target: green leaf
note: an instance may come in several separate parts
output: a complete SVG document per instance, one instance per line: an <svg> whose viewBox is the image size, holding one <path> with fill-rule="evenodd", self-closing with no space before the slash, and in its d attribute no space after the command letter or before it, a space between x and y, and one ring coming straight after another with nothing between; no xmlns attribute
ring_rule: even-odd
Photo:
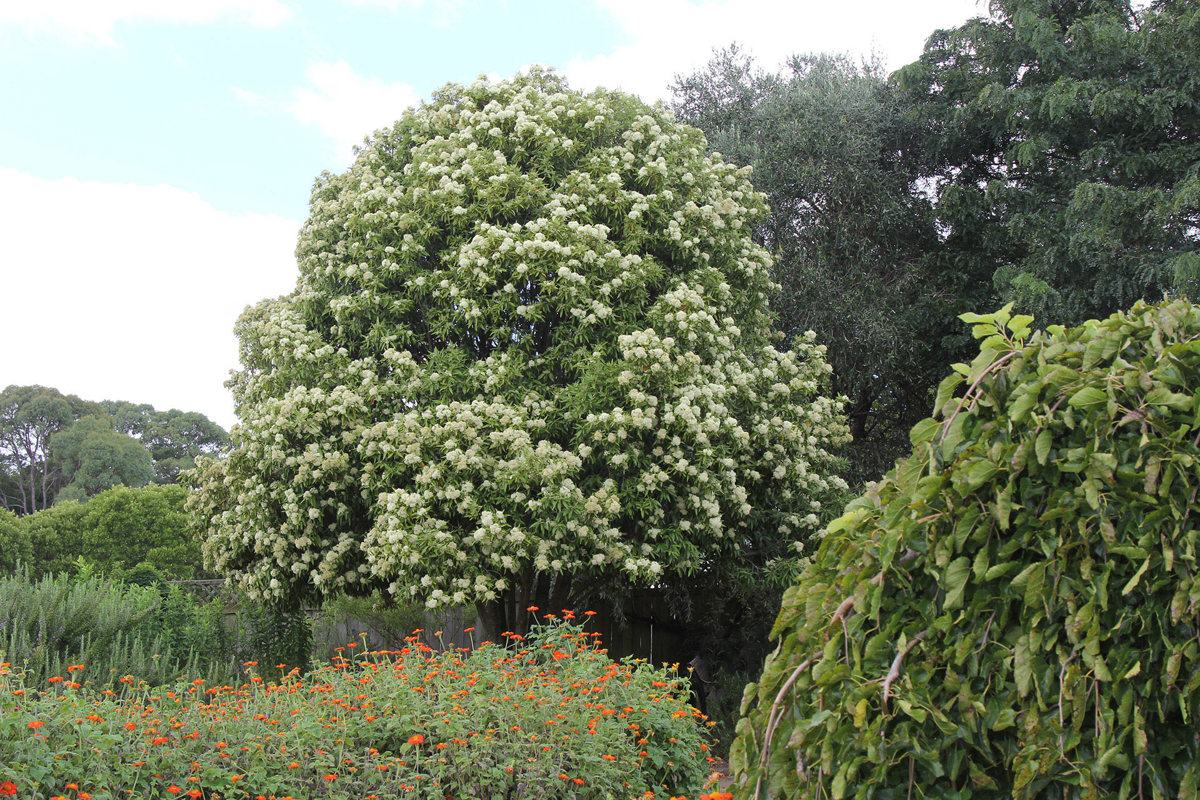
<svg viewBox="0 0 1200 800"><path fill-rule="evenodd" d="M964 589L970 573L970 560L966 557L960 557L953 560L948 566L942 576L941 585L946 594L943 603L943 609L950 610L957 607L961 603Z"/></svg>
<svg viewBox="0 0 1200 800"><path fill-rule="evenodd" d="M1015 423L1020 423L1027 417L1030 411L1039 401L1040 397L1037 391L1032 388L1021 392L1010 404L1008 408L1007 415L1010 420Z"/></svg>
<svg viewBox="0 0 1200 800"><path fill-rule="evenodd" d="M966 482L968 490L974 490L986 483L998 470L997 465L990 461L986 460L979 460L972 464L968 469L966 473Z"/></svg>
<svg viewBox="0 0 1200 800"><path fill-rule="evenodd" d="M1017 561L1007 561L1007 562L995 565L988 568L984 576L984 581L991 581L1004 576L1016 570L1021 567L1021 562Z"/></svg>
<svg viewBox="0 0 1200 800"><path fill-rule="evenodd" d="M1053 438L1049 430L1042 429L1038 434L1035 440L1035 457L1040 465L1045 465L1053 442Z"/></svg>
<svg viewBox="0 0 1200 800"><path fill-rule="evenodd" d="M1024 697L1028 695L1032 687L1033 668L1028 636L1021 636L1014 649L1013 664L1014 674L1019 696Z"/></svg>
<svg viewBox="0 0 1200 800"><path fill-rule="evenodd" d="M939 422L931 418L927 418L914 425L909 434L911 444L915 447L924 442L930 441L941 426Z"/></svg>
<svg viewBox="0 0 1200 800"><path fill-rule="evenodd" d="M927 717L927 712L923 709L913 705L908 701L898 697L896 700L897 707L907 715L919 723L923 723Z"/></svg>
<svg viewBox="0 0 1200 800"><path fill-rule="evenodd" d="M1133 577L1126 583L1121 592L1122 596L1127 595L1134 590L1140 581L1143 575L1149 567L1151 559L1147 557Z"/></svg>
<svg viewBox="0 0 1200 800"><path fill-rule="evenodd" d="M1068 401L1068 405L1073 408L1085 407L1106 402L1108 398L1107 394L1103 391L1095 387L1089 386L1085 386L1072 394Z"/></svg>

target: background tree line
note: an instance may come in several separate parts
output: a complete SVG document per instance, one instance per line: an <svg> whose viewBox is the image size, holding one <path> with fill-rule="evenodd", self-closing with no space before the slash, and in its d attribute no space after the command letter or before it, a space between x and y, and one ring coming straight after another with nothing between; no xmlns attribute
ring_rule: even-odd
<svg viewBox="0 0 1200 800"><path fill-rule="evenodd" d="M24 567L32 577L91 568L108 575L132 577L137 569L161 577L181 579L210 576L203 569L199 543L191 533L183 507L188 490L177 482L181 472L194 466L196 455L217 453L228 444L228 434L200 412L156 411L152 406L121 401L90 402L45 386L9 386L0 393L0 575Z"/></svg>
<svg viewBox="0 0 1200 800"><path fill-rule="evenodd" d="M677 116L707 133L710 147L738 164L753 166L753 184L768 195L772 213L756 235L774 254L778 327L790 339L810 328L829 349L835 392L846 395L852 432L845 477L853 484L876 479L909 449L907 430L931 410L932 388L951 363L965 360L971 345L958 313L992 309L1010 300L1044 326L1104 317L1141 300L1188 293L1200 268L1200 14L1195 3L1165 0L1135 6L1123 0L994 0L988 15L931 35L920 59L887 77L878 64L829 55L797 55L772 73L735 46L716 54L706 69L676 79L673 104Z"/></svg>
<svg viewBox="0 0 1200 800"><path fill-rule="evenodd" d="M18 515L32 514L67 500L85 500L118 485L130 487L176 483L182 470L190 469L198 455L218 453L228 442L228 433L201 413L173 410L158 412L151 405L116 401L90 402L48 387L10 385L0 393L0 506Z"/></svg>

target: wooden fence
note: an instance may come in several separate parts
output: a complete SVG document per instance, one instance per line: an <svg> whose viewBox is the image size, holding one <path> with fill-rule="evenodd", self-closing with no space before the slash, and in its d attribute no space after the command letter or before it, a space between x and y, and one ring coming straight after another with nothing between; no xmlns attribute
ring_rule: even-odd
<svg viewBox="0 0 1200 800"><path fill-rule="evenodd" d="M694 632L688 624L673 617L662 594L650 589L627 596L620 610L602 610L586 619L586 629L601 632L601 641L613 659L632 657L658 664L687 664L696 654ZM322 607L309 607L302 610L312 620L314 652L319 657L328 657L328 651L353 641L374 650L398 649L412 632L392 630L380 625L378 620L349 618L335 619ZM472 647L482 640L482 623L467 608L449 608L426 612L420 624L419 640L431 647ZM226 597L227 616L235 616L240 600L228 589L224 579L169 582L203 601Z"/></svg>

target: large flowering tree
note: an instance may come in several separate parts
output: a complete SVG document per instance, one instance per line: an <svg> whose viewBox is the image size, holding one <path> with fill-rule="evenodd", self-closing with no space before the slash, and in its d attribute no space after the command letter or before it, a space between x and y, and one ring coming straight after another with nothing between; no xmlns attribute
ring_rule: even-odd
<svg viewBox="0 0 1200 800"><path fill-rule="evenodd" d="M508 82L446 86L426 105L370 138L347 173L319 177L297 251L301 275L293 294L250 308L239 322L243 368L232 381L240 419L229 456L200 464L190 506L205 532L207 560L257 598L284 604L327 593L388 591L399 600L433 606L477 602L493 631L516 626L512 612L534 601L563 608L612 583L659 583L722 559L752 559L796 550L817 526L822 499L840 487L826 449L847 439L840 402L820 394L830 368L810 336L785 353L772 347L768 253L751 241L751 228L766 208L743 171L706 155L703 135L628 95L572 92L555 74L537 71Z"/></svg>

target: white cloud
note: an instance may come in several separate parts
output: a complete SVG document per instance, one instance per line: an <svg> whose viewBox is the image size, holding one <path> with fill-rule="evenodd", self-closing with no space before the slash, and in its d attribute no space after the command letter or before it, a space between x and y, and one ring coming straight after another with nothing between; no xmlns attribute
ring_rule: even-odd
<svg viewBox="0 0 1200 800"><path fill-rule="evenodd" d="M605 56L570 61L564 69L575 88L588 89L601 86L633 92L646 100L669 99L669 87L676 75L687 75L705 66L715 49L737 42L745 46L762 69L773 70L792 54L811 52L846 52L865 57L878 52L888 70L897 68L919 57L926 37L937 27L955 27L970 17L987 12L979 0L927 0L919 4L882 0L797 0L785 3L773 0L593 0L612 15L630 40Z"/></svg>
<svg viewBox="0 0 1200 800"><path fill-rule="evenodd" d="M312 65L305 72L306 84L292 89L287 100L275 100L241 88L233 88L234 96L248 105L284 111L303 123L315 126L333 142L336 156L341 166L347 166L353 159L353 147L361 144L366 136L395 122L407 108L415 106L421 101L418 91L404 82L386 83L376 78L360 75L345 61L321 62Z"/></svg>
<svg viewBox="0 0 1200 800"><path fill-rule="evenodd" d="M0 29L9 26L22 27L28 32L47 32L67 39L113 45L113 26L119 22L145 21L190 24L208 23L224 19L231 19L259 27L274 27L292 17L291 10L279 0L92 0L15 0L11 2L0 2Z"/></svg>
<svg viewBox="0 0 1200 800"><path fill-rule="evenodd" d="M0 384L42 384L92 400L115 399L202 412L227 428L233 421L233 401L223 385L237 362L237 343L232 327L245 305L292 291L298 273L293 255L298 223L275 216L221 213L195 194L165 185L151 186L44 179L0 167L0 233L4 309L0 316L0 333L6 352Z"/></svg>

